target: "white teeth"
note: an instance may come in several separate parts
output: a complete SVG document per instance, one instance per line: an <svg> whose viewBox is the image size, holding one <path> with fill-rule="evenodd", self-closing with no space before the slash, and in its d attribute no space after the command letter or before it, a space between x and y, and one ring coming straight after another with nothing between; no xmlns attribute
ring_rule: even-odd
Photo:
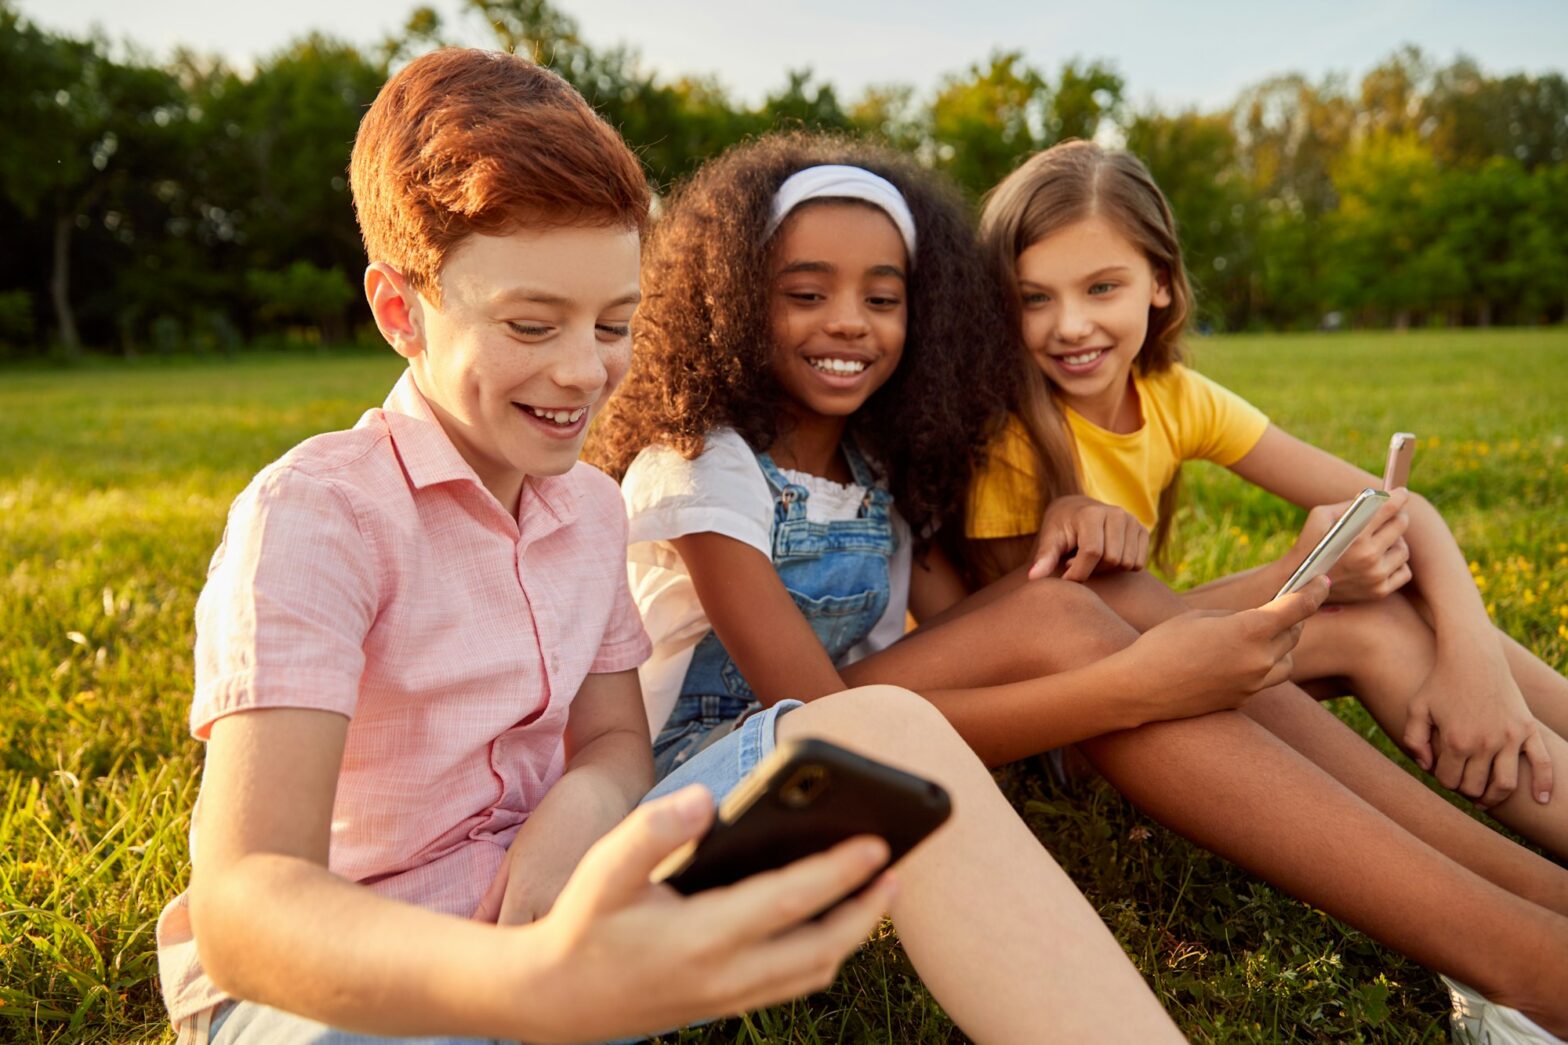
<svg viewBox="0 0 1568 1045"><path fill-rule="evenodd" d="M819 370L834 374L851 375L863 372L867 365L865 361L830 358L808 359L809 364Z"/></svg>
<svg viewBox="0 0 1568 1045"><path fill-rule="evenodd" d="M1102 354L1103 350L1091 350L1091 351L1074 355L1062 356L1063 361L1071 365L1078 365L1085 364L1092 361Z"/></svg>
<svg viewBox="0 0 1568 1045"><path fill-rule="evenodd" d="M582 407L572 410L547 410L536 407L530 407L531 412L537 417L562 425L575 424L585 413L588 407Z"/></svg>

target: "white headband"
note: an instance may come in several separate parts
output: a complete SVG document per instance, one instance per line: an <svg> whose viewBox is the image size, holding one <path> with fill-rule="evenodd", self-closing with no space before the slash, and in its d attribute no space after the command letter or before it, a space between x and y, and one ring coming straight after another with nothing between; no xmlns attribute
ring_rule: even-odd
<svg viewBox="0 0 1568 1045"><path fill-rule="evenodd" d="M916 230L913 216L903 195L891 182L860 167L844 165L818 165L800 170L784 181L775 195L765 237L770 237L794 209L809 200L827 197L856 199L870 203L884 211L896 227L904 243L911 268L916 254Z"/></svg>

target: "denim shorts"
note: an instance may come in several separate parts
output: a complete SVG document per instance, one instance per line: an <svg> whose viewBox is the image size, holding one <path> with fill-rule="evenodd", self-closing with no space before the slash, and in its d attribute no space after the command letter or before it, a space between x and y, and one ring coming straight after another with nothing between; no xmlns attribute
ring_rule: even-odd
<svg viewBox="0 0 1568 1045"><path fill-rule="evenodd" d="M461 1039L442 1037L391 1038L347 1032L270 1007L247 1001L224 1004L213 1016L209 1034L212 1045L376 1045L395 1042L401 1045L496 1045L487 1039ZM644 797L643 802L664 796L690 784L701 784L709 790L716 805L776 747L776 723L779 716L801 705L799 701L785 700L741 720L731 732L702 749L658 784Z"/></svg>
<svg viewBox="0 0 1568 1045"><path fill-rule="evenodd" d="M662 797L690 784L701 784L707 788L717 804L776 747L776 723L779 716L802 705L800 701L782 700L740 720L729 733L707 745L677 766L643 798L643 802Z"/></svg>

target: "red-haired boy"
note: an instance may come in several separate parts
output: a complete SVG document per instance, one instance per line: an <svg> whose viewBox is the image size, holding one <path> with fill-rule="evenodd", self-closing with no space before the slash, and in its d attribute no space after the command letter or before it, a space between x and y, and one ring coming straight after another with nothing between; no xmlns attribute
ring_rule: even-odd
<svg viewBox="0 0 1568 1045"><path fill-rule="evenodd" d="M592 1041L657 1030L782 1000L825 985L894 899L890 874L813 921L886 862L886 844L863 838L738 885L686 898L648 882L651 869L710 822L713 797L692 787L631 810L652 783L650 744L635 669L650 649L627 590L624 504L611 480L576 460L588 423L627 369L647 191L639 165L618 136L560 78L512 55L449 49L417 59L388 82L360 126L350 174L370 263L364 286L378 328L409 367L386 401L351 429L309 439L263 470L235 502L198 606L193 732L208 743L189 889L166 908L157 931L164 997L182 1039L223 1045L370 1042L370 1035ZM784 736L824 736L933 776L954 793L954 820L901 864L895 917L906 946L949 1013L978 1039L1030 1041L1048 1020L1065 1033L1115 1025L1131 1041L1175 1033L1097 917L1017 819L971 751L927 702L897 689L875 688L769 708L684 768L718 795Z"/></svg>

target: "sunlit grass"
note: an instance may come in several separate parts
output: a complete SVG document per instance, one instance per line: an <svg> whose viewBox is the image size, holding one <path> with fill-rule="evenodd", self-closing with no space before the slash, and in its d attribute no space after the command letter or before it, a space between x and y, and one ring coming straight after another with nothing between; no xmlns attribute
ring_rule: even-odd
<svg viewBox="0 0 1568 1045"><path fill-rule="evenodd" d="M0 372L0 989L0 1038L63 1043L164 1039L151 934L158 910L186 879L186 834L201 752L186 736L194 602L229 503L257 469L311 433L348 426L394 382L400 362L390 353ZM1421 435L1411 483L1440 506L1460 537L1495 618L1559 669L1568 663L1568 528L1561 522L1568 486L1568 330L1232 338L1199 344L1198 367L1252 399L1287 429L1375 471L1392 430ZM1446 1001L1430 973L1152 825L1102 785L1062 794L1026 764L1002 774L1007 787L1043 839L1089 895L1190 1036L1202 1041L1441 1041ZM685 1041L960 1041L889 937L863 950L829 994L680 1036ZM1179 583L1196 582L1279 555L1293 540L1301 513L1207 466L1190 468L1172 570ZM1363 734L1376 730L1356 705L1336 707Z"/></svg>

